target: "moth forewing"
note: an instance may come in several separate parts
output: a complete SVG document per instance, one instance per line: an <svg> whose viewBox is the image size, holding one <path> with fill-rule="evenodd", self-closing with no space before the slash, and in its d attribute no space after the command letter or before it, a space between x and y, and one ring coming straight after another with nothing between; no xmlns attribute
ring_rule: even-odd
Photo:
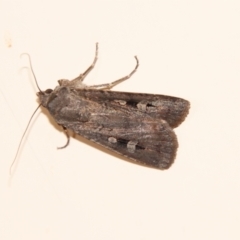
<svg viewBox="0 0 240 240"><path fill-rule="evenodd" d="M118 108L139 112L137 111L144 112L155 119L162 119L166 120L171 127L174 128L181 124L185 119L189 111L190 105L188 101L181 98L174 97L170 96L153 94L139 93L124 92L110 91L106 91L84 88L86 89L74 89L76 95L101 103L106 103L114 108Z"/></svg>

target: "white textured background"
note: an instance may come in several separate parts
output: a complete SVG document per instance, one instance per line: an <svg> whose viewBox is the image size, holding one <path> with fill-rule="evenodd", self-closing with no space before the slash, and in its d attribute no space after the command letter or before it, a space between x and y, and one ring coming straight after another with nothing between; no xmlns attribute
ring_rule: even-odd
<svg viewBox="0 0 240 240"><path fill-rule="evenodd" d="M20 1L0 0L0 125L0 239L5 240L71 239L168 240L182 239L187 240L240 239L240 72L240 0L166 1L78 1L24 0ZM22 145L14 175L10 178L8 172L21 137L31 114L37 106L36 95L37 88L27 69L21 69L29 65L26 57L20 58L21 53L28 52L31 56L36 76L42 89L54 88L60 78L73 78L86 69L93 60L95 45L99 41L99 60L95 69L85 81L90 84L97 84L110 82L123 76L133 69L135 62L133 56L138 55L140 62L140 68L130 80L116 87L115 90L164 94L187 98L191 103L190 113L185 122L176 129L180 146L175 163L168 171L160 171L131 164L81 141L72 138L69 148L60 151L55 148L64 144L66 136L50 122L48 117L39 111L28 132L27 139Z"/></svg>

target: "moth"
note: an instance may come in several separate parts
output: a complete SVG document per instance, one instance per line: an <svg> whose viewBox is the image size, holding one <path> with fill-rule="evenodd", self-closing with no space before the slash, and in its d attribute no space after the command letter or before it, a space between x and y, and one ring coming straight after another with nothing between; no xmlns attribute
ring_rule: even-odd
<svg viewBox="0 0 240 240"><path fill-rule="evenodd" d="M128 75L111 83L89 86L83 84L83 80L94 67L98 58L98 44L96 44L95 58L90 67L76 78L72 80L62 79L58 81L59 85L54 90L50 89L43 91L40 90L37 94L41 106L47 109L56 122L62 127L66 134L68 139L67 143L64 147L68 146L70 137L68 133L69 128L75 133L112 151L124 156L134 162L146 166L164 170L169 168L173 162L175 158L178 145L178 141L173 129L182 123L186 117L189 111L190 103L186 100L180 98L162 95L111 91L113 87L130 78L136 71L139 65L138 59L135 55L136 65L133 71Z"/></svg>

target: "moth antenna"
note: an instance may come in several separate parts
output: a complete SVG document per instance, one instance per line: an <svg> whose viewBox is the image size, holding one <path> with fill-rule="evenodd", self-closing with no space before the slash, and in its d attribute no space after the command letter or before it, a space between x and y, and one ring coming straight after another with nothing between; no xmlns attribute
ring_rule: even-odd
<svg viewBox="0 0 240 240"><path fill-rule="evenodd" d="M23 139L26 133L33 118L33 117L39 108L40 108L41 104L36 108L36 109L30 118L30 120L28 122L27 127L26 127L24 132L21 138L20 142L18 146L17 151L15 155L14 159L10 167L9 173L11 177L12 169L16 161L20 148L22 144Z"/></svg>
<svg viewBox="0 0 240 240"><path fill-rule="evenodd" d="M42 92L42 91L39 86L34 72L33 69L30 55L27 53L23 53L19 56L22 57L23 55L27 55L28 56L30 68L35 81L37 87L40 92Z"/></svg>

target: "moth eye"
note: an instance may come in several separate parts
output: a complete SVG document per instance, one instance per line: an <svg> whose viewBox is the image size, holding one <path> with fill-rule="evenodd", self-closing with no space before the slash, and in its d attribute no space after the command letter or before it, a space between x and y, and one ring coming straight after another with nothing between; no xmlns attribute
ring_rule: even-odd
<svg viewBox="0 0 240 240"><path fill-rule="evenodd" d="M45 92L45 93L49 94L54 90L50 89L47 89Z"/></svg>

